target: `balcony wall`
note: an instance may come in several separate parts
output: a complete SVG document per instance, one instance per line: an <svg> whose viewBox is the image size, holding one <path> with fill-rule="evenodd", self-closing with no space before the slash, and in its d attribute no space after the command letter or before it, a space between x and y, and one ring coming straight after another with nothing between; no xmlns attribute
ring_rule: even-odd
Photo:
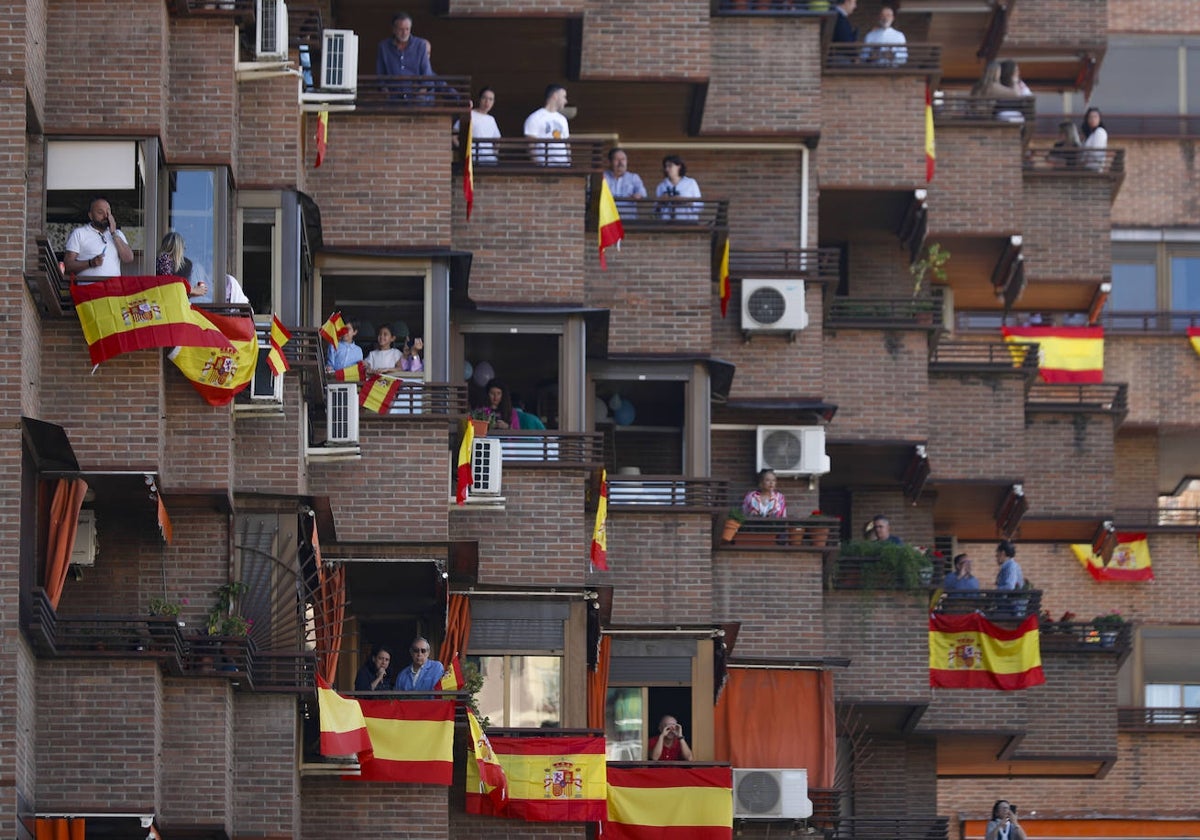
<svg viewBox="0 0 1200 840"><path fill-rule="evenodd" d="M1107 40L1108 4L1106 0L1043 0L1023 5L1014 4L1008 24L1004 45L1006 51L1016 52L1036 48L1042 48L1060 53L1068 53L1082 47L1104 46Z"/></svg>
<svg viewBox="0 0 1200 840"><path fill-rule="evenodd" d="M315 144L316 114L301 114L298 102L299 80L293 77L280 77L242 83L237 86L237 134L238 150L237 159L239 187L265 189L304 188L305 169L315 163L315 145L305 146L306 139ZM339 135L353 124L343 114L333 113L330 117L331 127L329 156L321 168L333 164L333 156L341 154L342 139Z"/></svg>
<svg viewBox="0 0 1200 840"><path fill-rule="evenodd" d="M710 75L710 35L708 3L701 0L688 0L682 3L671 0L650 0L614 3L609 0L585 0L584 9L582 57L580 75L583 80L608 79L675 79L705 81Z"/></svg>
<svg viewBox="0 0 1200 840"><path fill-rule="evenodd" d="M195 491L199 489L227 491L233 482L234 425L231 406L210 406L177 368L172 364L164 371L163 396L166 410L164 422L165 442L160 486L166 491L173 490Z"/></svg>
<svg viewBox="0 0 1200 840"><path fill-rule="evenodd" d="M1062 414L1037 412L1028 416L1025 434L1025 493L1030 505L1029 515L1037 518L1082 514L1103 514L1113 509L1114 453L1114 422L1111 416L1099 414Z"/></svg>
<svg viewBox="0 0 1200 840"><path fill-rule="evenodd" d="M329 150L321 168L309 171L307 181L310 195L321 208L323 242L326 247L371 247L385 249L450 246L451 239L451 149L446 115L412 116L373 114L331 113Z"/></svg>
<svg viewBox="0 0 1200 840"><path fill-rule="evenodd" d="M826 655L852 658L851 666L836 676L838 704L861 702L917 704L926 702L929 692L928 651L928 593L922 591L909 593L873 591L834 591L825 593L823 614Z"/></svg>
<svg viewBox="0 0 1200 840"><path fill-rule="evenodd" d="M300 785L301 832L296 835L297 840L324 840L331 837L350 836L364 840L389 840L396 837L399 824L408 836L417 836L425 840L449 840L448 826L449 798L456 788L439 785L407 784L368 784L353 780L345 781L328 776L302 778ZM457 838L466 836L456 832L453 836Z"/></svg>
<svg viewBox="0 0 1200 840"><path fill-rule="evenodd" d="M932 240L944 235L1004 236L1021 231L1023 190L1021 159L1022 149L1019 124L1001 122L961 124L938 121L936 126L937 168L935 177L929 185L929 236Z"/></svg>
<svg viewBox="0 0 1200 840"><path fill-rule="evenodd" d="M909 190L925 186L924 122L925 78L917 76L854 75L827 75L822 78L822 132L817 174L822 188L839 187L869 189Z"/></svg>
<svg viewBox="0 0 1200 840"><path fill-rule="evenodd" d="M1109 176L1085 172L1058 173L1052 170L1025 170L1023 191L1024 209L1022 223L1024 264L1027 281L1032 286L1040 280L1062 281L1095 284L1108 278L1111 272L1111 256L1109 247L1112 186Z"/></svg>
<svg viewBox="0 0 1200 840"><path fill-rule="evenodd" d="M1117 226L1160 227L1200 225L1200 203L1195 202L1195 196L1200 193L1200 174L1194 164L1197 147L1195 139L1181 139L1176 142L1165 142L1157 138L1127 138L1122 136L1120 142L1127 150L1125 160L1127 179L1137 189L1121 190L1113 204L1112 223ZM1138 4L1139 18L1154 11Z"/></svg>
<svg viewBox="0 0 1200 840"><path fill-rule="evenodd" d="M307 407L302 395L299 372L293 372L284 376L284 397L281 413L248 412L234 415L234 488L235 492L290 495L302 495L308 492L304 417Z"/></svg>
<svg viewBox="0 0 1200 840"><path fill-rule="evenodd" d="M81 468L88 470L140 470L157 473L163 462L165 438L164 357L160 350L144 350L123 354L107 361L93 375L90 357L78 320L43 321L43 336L41 394L43 414L39 419L60 425L65 429Z"/></svg>
<svg viewBox="0 0 1200 840"><path fill-rule="evenodd" d="M931 371L929 385L929 411L928 450L933 480L964 479L1020 476L1025 466L1024 442L1026 433L1024 411L1025 376L1015 372L991 374L965 373L946 373Z"/></svg>
<svg viewBox="0 0 1200 840"><path fill-rule="evenodd" d="M741 623L735 653L741 658L766 657L813 657L825 651L825 630L822 618L822 573L820 553L793 551L749 551L733 549L713 552L712 571L715 592L712 602L712 622L736 621ZM838 692L841 687L839 674Z"/></svg>
<svg viewBox="0 0 1200 840"><path fill-rule="evenodd" d="M731 296L726 317L722 319L717 299L712 300L711 326L714 355L735 364L737 368L730 393L730 399L780 397L800 394L821 395L825 386L824 338L821 327L825 286L813 283L805 283L805 309L809 317L809 326L795 334L793 342L787 335L755 335L747 343L741 328L741 280L731 283ZM748 463L743 465L738 477L753 466L754 451L750 450ZM763 364L764 358L770 358L770 364Z"/></svg>
<svg viewBox="0 0 1200 840"><path fill-rule="evenodd" d="M238 59L238 33L234 22L227 18L172 18L169 23L170 43L170 107L167 114L170 143L164 146L164 157L175 165L187 163L223 164L233 166L235 179L238 175L238 86L233 69ZM287 100L292 108L298 110L297 98ZM291 78L292 90L296 90L296 80Z"/></svg>
<svg viewBox="0 0 1200 840"><path fill-rule="evenodd" d="M277 833L293 838L300 838L300 791L295 767L297 751L296 702L294 696L239 693L234 698L233 747L234 774L233 778L234 820L239 834L267 836Z"/></svg>
<svg viewBox="0 0 1200 840"><path fill-rule="evenodd" d="M728 224L732 249L792 249L806 246L800 240L803 154L798 150L730 152L698 149L684 154L689 171L699 182L703 196L729 199ZM632 152L648 190L652 193L660 178L662 157L677 150L665 148L661 150L636 150ZM810 231L816 226L815 200L810 206ZM815 242L815 233L810 232L810 241Z"/></svg>
<svg viewBox="0 0 1200 840"><path fill-rule="evenodd" d="M787 134L815 134L820 130L821 110L821 18L814 17L719 17L712 20L712 70L706 98L701 133L706 135Z"/></svg>
<svg viewBox="0 0 1200 840"><path fill-rule="evenodd" d="M872 735L856 763L853 782L855 813L864 816L931 815L936 813L937 785L937 756L936 745L932 739L890 738ZM931 833L914 832L927 837L937 836Z"/></svg>
<svg viewBox="0 0 1200 840"><path fill-rule="evenodd" d="M1200 415L1200 365L1184 334L1141 336L1115 334L1109 330L1105 340L1105 381L1128 383L1129 411L1126 422L1130 425L1193 426Z"/></svg>
<svg viewBox="0 0 1200 840"><path fill-rule="evenodd" d="M475 302L506 303L581 303L584 299L585 250L595 253L596 235L584 236L585 188L586 178L580 175L544 176L482 173L482 165L476 171L472 219L467 223L461 190L455 185L453 247L473 252L470 295Z"/></svg>
<svg viewBox="0 0 1200 840"><path fill-rule="evenodd" d="M928 346L926 333L922 331L840 329L826 333L824 345L825 386L822 395L826 401L839 406L834 428L837 438L924 439L928 429Z"/></svg>
<svg viewBox="0 0 1200 840"><path fill-rule="evenodd" d="M233 764L233 695L228 679L187 680L175 678L165 680L161 713L163 722L161 763L163 808L159 816L164 823L179 825L220 824L229 832L233 824L233 774L229 772Z"/></svg>

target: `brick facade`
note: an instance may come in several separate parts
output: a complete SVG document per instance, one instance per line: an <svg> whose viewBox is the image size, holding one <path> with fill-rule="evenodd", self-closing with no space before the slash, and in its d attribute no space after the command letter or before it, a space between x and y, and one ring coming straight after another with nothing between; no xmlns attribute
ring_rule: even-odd
<svg viewBox="0 0 1200 840"><path fill-rule="evenodd" d="M1038 172L1026 175L1024 185L1023 252L1027 282L1034 284L1039 280L1097 281L1107 279L1111 272L1111 254L1106 242L1109 235L1111 199L1111 185L1107 176L1084 174L1061 175Z"/></svg>
<svg viewBox="0 0 1200 840"><path fill-rule="evenodd" d="M1025 436L1026 442L1025 493L1038 516L1101 514L1112 511L1114 421L1107 415L1037 413L1029 416Z"/></svg>
<svg viewBox="0 0 1200 840"><path fill-rule="evenodd" d="M883 438L887 439L924 438L928 424L928 388L926 336L924 332L844 329L836 332L827 331L823 349L825 376L824 399L839 406L835 430L838 438L847 439Z"/></svg>
<svg viewBox="0 0 1200 840"><path fill-rule="evenodd" d="M822 188L836 187L886 189L914 189L925 186L924 118L925 80L918 77L831 75L822 78L822 129L818 173Z"/></svg>
<svg viewBox="0 0 1200 840"><path fill-rule="evenodd" d="M581 72L582 79L679 79L703 81L710 76L710 28L708 24L708 4L699 0L680 2L659 0L585 0Z"/></svg>
<svg viewBox="0 0 1200 840"><path fill-rule="evenodd" d="M1025 379L1018 375L986 375L930 373L930 415L946 421L931 425L928 448L933 479L967 479L979 477L1020 477L1026 469L1025 444Z"/></svg>
<svg viewBox="0 0 1200 840"><path fill-rule="evenodd" d="M1006 236L1020 231L1022 226L1023 188L1020 165L1021 155L1020 126L1010 123L995 123L984 125L961 125L939 122L936 128L937 177L929 184L929 233L931 237L955 234Z"/></svg>

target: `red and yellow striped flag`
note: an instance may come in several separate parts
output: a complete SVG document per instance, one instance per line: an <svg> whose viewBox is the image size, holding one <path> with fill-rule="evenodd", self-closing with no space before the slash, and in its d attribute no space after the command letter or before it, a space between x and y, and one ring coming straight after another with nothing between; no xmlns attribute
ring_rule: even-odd
<svg viewBox="0 0 1200 840"><path fill-rule="evenodd" d="M607 268L605 249L616 244L618 251L624 235L623 225L614 198L606 180L602 178L599 202L599 222L598 226L599 260L601 268Z"/></svg>
<svg viewBox="0 0 1200 840"><path fill-rule="evenodd" d="M365 363L359 362L354 365L335 371L333 376L336 381L343 382L363 382L366 378Z"/></svg>
<svg viewBox="0 0 1200 840"><path fill-rule="evenodd" d="M728 767L695 767L667 765L655 767L614 767L607 767L608 818L603 827L604 840L729 840L732 836L733 812L732 785L732 769Z"/></svg>
<svg viewBox="0 0 1200 840"><path fill-rule="evenodd" d="M448 785L452 784L455 701L451 700L380 700L358 699L370 739L371 755L359 754L361 775L345 777L367 781L393 781Z"/></svg>
<svg viewBox="0 0 1200 840"><path fill-rule="evenodd" d="M1039 368L1042 379L1048 383L1103 383L1104 351L1104 327L1036 327L1002 327L1002 336L1009 344L1015 367L1024 362L1027 349L1021 345L1036 343L1040 346Z"/></svg>
<svg viewBox="0 0 1200 840"><path fill-rule="evenodd" d="M380 414L385 414L389 412L399 389L402 384L400 380L384 376L374 376L367 380L359 393L359 403L361 408Z"/></svg>
<svg viewBox="0 0 1200 840"><path fill-rule="evenodd" d="M1187 333L1191 347L1200 356L1200 327L1187 327Z"/></svg>
<svg viewBox="0 0 1200 840"><path fill-rule="evenodd" d="M231 316L204 312L204 317L224 336L230 346L225 348L183 346L174 348L168 356L208 404L215 406L226 405L252 382L258 360L259 350L254 321L248 316Z"/></svg>
<svg viewBox="0 0 1200 840"><path fill-rule="evenodd" d="M322 164L327 152L329 111L320 111L317 118L316 137L316 156L314 168L319 168Z"/></svg>
<svg viewBox="0 0 1200 840"><path fill-rule="evenodd" d="M316 678L317 685L320 732L320 751L322 755L356 755L371 751L371 744L361 706L356 699L341 697L319 674Z"/></svg>
<svg viewBox="0 0 1200 840"><path fill-rule="evenodd" d="M498 760L487 736L472 710L468 708L467 713L471 736L472 750L475 760L467 762L467 789L468 795L486 796L492 815L503 815L507 802L507 779L503 765Z"/></svg>
<svg viewBox="0 0 1200 840"><path fill-rule="evenodd" d="M719 291L720 307L722 318L726 318L728 305L731 296L729 263L730 257L730 244L728 238L726 238L723 248L721 260L719 268Z"/></svg>
<svg viewBox="0 0 1200 840"><path fill-rule="evenodd" d="M473 207L474 192L473 163L473 126L471 121L470 112L468 112L467 121L467 128L464 157L463 189L465 204L466 220L470 220Z"/></svg>
<svg viewBox="0 0 1200 840"><path fill-rule="evenodd" d="M440 688L447 691L458 691L465 685L465 681L459 657L456 653L447 667L440 682Z"/></svg>
<svg viewBox="0 0 1200 840"><path fill-rule="evenodd" d="M971 688L1018 690L1045 683L1040 654L1040 642L1037 615L1030 615L1015 629L1010 630L996 625L977 612L963 615L931 614L929 625L929 654L930 686L945 688Z"/></svg>
<svg viewBox="0 0 1200 840"><path fill-rule="evenodd" d="M590 554L592 565L603 571L608 571L607 556L607 537L606 530L608 499L609 495L606 470L602 470L600 489Z"/></svg>
<svg viewBox="0 0 1200 840"><path fill-rule="evenodd" d="M605 743L604 737L545 737L517 738L497 736L491 739L491 746L507 778L508 798L503 816L530 821L601 821L607 816L607 797ZM481 787L478 766L472 771L473 762L468 762L466 812L477 814L497 814L494 804L486 794L479 792Z"/></svg>
<svg viewBox="0 0 1200 840"><path fill-rule="evenodd" d="M164 347L194 347L231 348L230 342L217 327L189 303L187 281L175 276L134 277L118 276L92 283L71 283L71 293L93 364L97 365L120 354L142 349Z"/></svg>
<svg viewBox="0 0 1200 840"><path fill-rule="evenodd" d="M1091 544L1071 544L1071 551L1096 581L1145 581L1154 579L1151 557L1146 534L1141 532L1117 532L1117 545L1110 561L1106 564L1101 556L1095 554Z"/></svg>
<svg viewBox="0 0 1200 840"><path fill-rule="evenodd" d="M924 148L926 160L926 182L931 182L935 174L936 162L936 148L931 89L927 81L925 95L925 108L924 117L925 133Z"/></svg>
<svg viewBox="0 0 1200 840"><path fill-rule="evenodd" d="M268 364L275 376L280 376L291 368L282 351L282 347L290 341L291 334L279 319L277 315L273 314L270 335L270 348L267 358Z"/></svg>
<svg viewBox="0 0 1200 840"><path fill-rule="evenodd" d="M465 425L463 436L459 449L456 467L456 502L459 506L464 504L469 494L469 490L473 485L472 462L474 435L473 424L468 421Z"/></svg>
<svg viewBox="0 0 1200 840"><path fill-rule="evenodd" d="M335 348L338 346L339 338L348 332L348 328L343 319L340 312L333 312L318 330L321 337Z"/></svg>

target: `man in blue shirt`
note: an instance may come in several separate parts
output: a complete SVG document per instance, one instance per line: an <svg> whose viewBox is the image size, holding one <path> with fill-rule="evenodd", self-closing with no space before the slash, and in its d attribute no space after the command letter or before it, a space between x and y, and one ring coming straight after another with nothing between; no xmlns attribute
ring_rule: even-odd
<svg viewBox="0 0 1200 840"><path fill-rule="evenodd" d="M412 18L407 12L400 12L392 18L393 36L379 43L377 54L376 75L382 77L414 76L427 77L435 75L430 61L431 47L427 40L412 35ZM423 100L429 97L427 90L410 87L411 83L381 81L384 89L398 96L393 98L409 99L419 95Z"/></svg>
<svg viewBox="0 0 1200 840"><path fill-rule="evenodd" d="M404 669L398 674L395 685L397 691L431 690L437 687L444 673L444 667L439 661L430 658L431 648L429 641L422 636L415 637L410 646L412 665Z"/></svg>
<svg viewBox="0 0 1200 840"><path fill-rule="evenodd" d="M647 192L639 175L628 171L628 161L627 152L616 146L608 154L610 166L603 174L613 196L619 213L623 219L634 219L637 215L636 205L629 201L622 201L622 199L646 199Z"/></svg>
<svg viewBox="0 0 1200 840"><path fill-rule="evenodd" d="M1024 584L1024 577L1020 566L1015 559L1015 546L1010 540L1003 540L996 547L996 560L999 568L996 580L996 589L1010 591L1022 588Z"/></svg>

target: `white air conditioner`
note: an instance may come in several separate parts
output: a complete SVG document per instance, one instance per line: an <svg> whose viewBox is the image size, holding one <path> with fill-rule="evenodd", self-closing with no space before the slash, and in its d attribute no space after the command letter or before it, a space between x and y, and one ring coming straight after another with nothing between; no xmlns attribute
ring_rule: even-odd
<svg viewBox="0 0 1200 840"><path fill-rule="evenodd" d="M490 437L479 437L474 439L471 463L473 484L470 491L471 496L498 496L501 492L502 464L502 447L500 438Z"/></svg>
<svg viewBox="0 0 1200 840"><path fill-rule="evenodd" d="M813 813L813 805L808 796L807 769L735 769L733 775L734 819L798 819L810 817Z"/></svg>
<svg viewBox="0 0 1200 840"><path fill-rule="evenodd" d="M256 14L256 60L260 61L273 60L286 60L288 56L288 20L286 3L282 0L256 0L255 8Z"/></svg>
<svg viewBox="0 0 1200 840"><path fill-rule="evenodd" d="M790 332L806 329L809 319L805 306L805 285L803 280L766 280L744 279L742 283L742 330L750 332Z"/></svg>
<svg viewBox="0 0 1200 840"><path fill-rule="evenodd" d="M82 509L79 514L78 528L70 559L71 564L81 566L94 566L97 546L96 540L95 517L95 511L90 509Z"/></svg>
<svg viewBox="0 0 1200 840"><path fill-rule="evenodd" d="M326 439L328 443L341 444L354 444L358 443L359 425L359 407L357 386L351 383L328 384L326 394Z"/></svg>
<svg viewBox="0 0 1200 840"><path fill-rule="evenodd" d="M358 44L358 36L353 30L336 30L328 29L322 31L322 45L320 86L323 90L344 91L355 91L357 86Z"/></svg>
<svg viewBox="0 0 1200 840"><path fill-rule="evenodd" d="M758 426L757 431L757 442L756 447L758 470L769 469L781 476L822 475L830 472L830 460L825 451L825 429L821 426Z"/></svg>

